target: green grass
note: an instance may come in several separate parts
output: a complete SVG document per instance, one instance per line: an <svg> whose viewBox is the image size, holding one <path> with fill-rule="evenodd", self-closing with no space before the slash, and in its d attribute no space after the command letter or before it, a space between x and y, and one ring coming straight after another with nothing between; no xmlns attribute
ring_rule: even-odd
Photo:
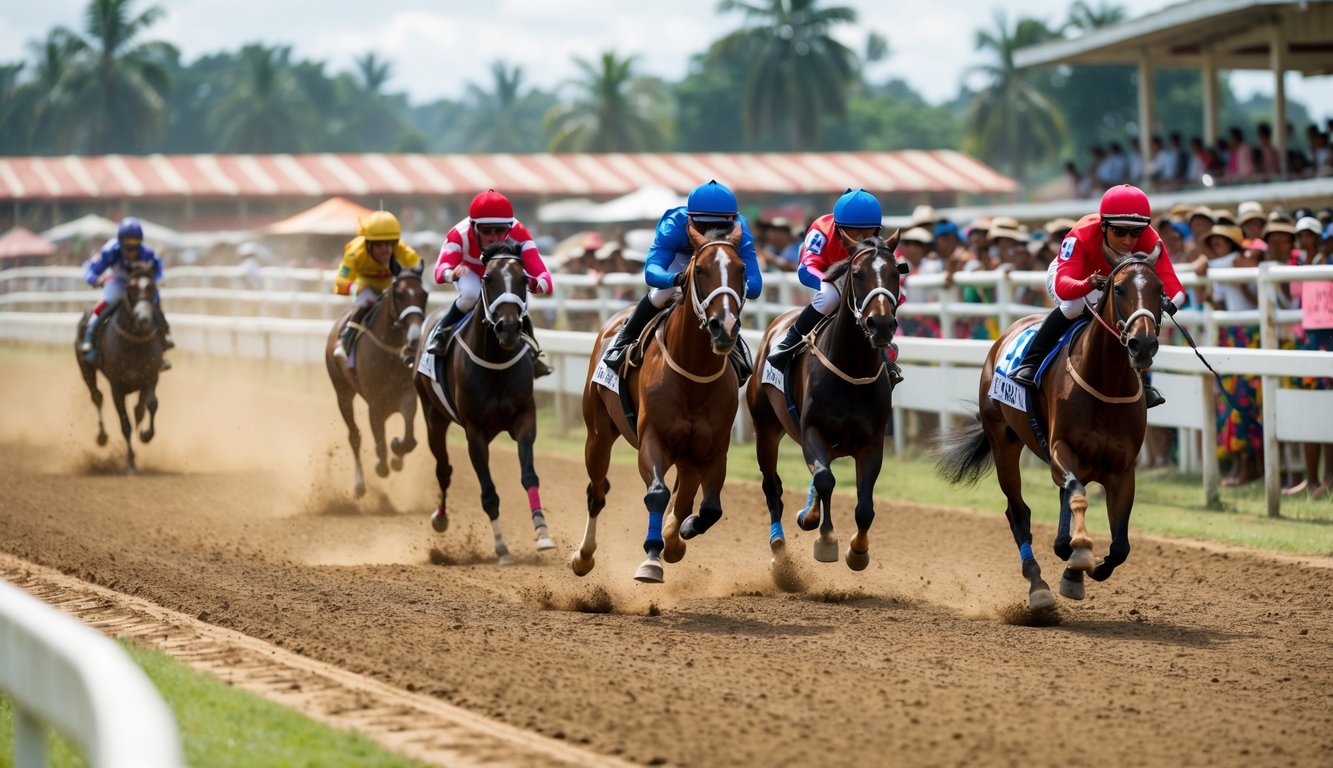
<svg viewBox="0 0 1333 768"><path fill-rule="evenodd" d="M137 647L122 638L121 643L138 665L143 669L172 709L180 730L185 758L188 765L227 768L310 766L342 766L411 767L424 765L386 752L364 736L333 729L302 716L292 710L228 686L161 653ZM80 751L68 741L52 731L47 742L52 766L83 766L89 764ZM0 767L13 764L13 735L11 702L0 695Z"/></svg>

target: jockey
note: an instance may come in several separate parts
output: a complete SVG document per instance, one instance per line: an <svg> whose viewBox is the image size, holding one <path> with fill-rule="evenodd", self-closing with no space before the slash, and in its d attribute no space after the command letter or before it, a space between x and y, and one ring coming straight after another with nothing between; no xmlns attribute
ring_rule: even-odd
<svg viewBox="0 0 1333 768"><path fill-rule="evenodd" d="M1048 353L1085 309L1085 300L1095 306L1102 294L1113 261L1133 252L1150 252L1162 241L1150 224L1150 204L1144 192L1128 183L1109 188L1103 196L1098 213L1084 216L1067 235L1061 245L1058 258L1053 260L1048 271L1048 291L1057 303L1039 329L1020 366L1010 378L1027 386L1035 386L1036 372ZM1164 245L1163 250L1155 262L1155 270L1162 283L1164 298L1163 310L1171 316L1184 301L1185 294ZM1146 370L1141 370L1148 409L1163 404L1166 400L1149 382Z"/></svg>
<svg viewBox="0 0 1333 768"><path fill-rule="evenodd" d="M742 231L738 250L744 264L747 300L757 298L762 290L762 275L753 238L745 217L739 214L736 197L731 190L713 179L689 192L686 206L672 208L664 213L657 224L652 245L647 255L644 269L645 279L651 289L639 302L603 355L602 362L613 370L620 370L628 345L637 340L650 320L675 297L679 296L686 277L684 270L693 255L688 232L689 225L699 232L733 226L738 220ZM738 343L733 354L745 354ZM748 370L752 365L747 359L742 370Z"/></svg>
<svg viewBox="0 0 1333 768"><path fill-rule="evenodd" d="M421 263L421 258L415 250L401 241L401 225L392 212L374 211L358 224L359 235L344 246L344 255L333 286L333 293L340 295L350 295L353 283L357 286L353 313L340 334L333 351L335 357L346 360L359 325L379 296L391 284L393 277L392 262L405 269L417 268Z"/></svg>
<svg viewBox="0 0 1333 768"><path fill-rule="evenodd" d="M837 201L831 214L825 214L812 223L801 247L800 264L796 274L802 284L818 292L809 305L805 307L774 350L769 354L768 362L781 372L800 340L809 335L823 318L836 312L841 296L837 283L822 281L825 274L833 265L850 258L838 234L839 229L855 242L879 234L882 223L882 208L876 197L863 189L848 189ZM895 386L902 381L901 371L894 360L897 351L890 351L885 358L891 382ZM902 302L904 295L900 284L898 303Z"/></svg>
<svg viewBox="0 0 1333 768"><path fill-rule="evenodd" d="M477 304L482 288L481 277L485 271L480 257L484 249L510 239L518 242L524 269L529 279L529 290L538 295L551 294L553 279L529 230L515 218L513 206L507 197L492 188L473 197L469 207L469 216L453 227L448 233L434 269L436 283L452 283L456 285L459 295L439 324L441 329L427 351L437 355L443 354L458 322ZM530 317L524 312L524 333L532 345L534 379L552 373L542 349L537 344Z"/></svg>
<svg viewBox="0 0 1333 768"><path fill-rule="evenodd" d="M121 300L125 293L129 263L133 262L152 263L154 270L154 278L159 284L163 278L163 264L153 249L142 243L143 231L140 222L135 217L125 217L119 224L116 237L107 241L98 254L90 259L85 268L84 279L90 286L103 286L103 298L92 310L79 349L86 362L93 363L97 360L96 330L99 323ZM154 296L154 308L165 350L173 349L175 345L157 296ZM160 369L169 370L172 364L164 357Z"/></svg>

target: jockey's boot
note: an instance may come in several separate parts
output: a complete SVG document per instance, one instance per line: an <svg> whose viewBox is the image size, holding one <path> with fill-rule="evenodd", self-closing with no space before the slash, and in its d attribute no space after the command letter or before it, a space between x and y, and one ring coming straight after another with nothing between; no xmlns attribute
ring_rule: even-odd
<svg viewBox="0 0 1333 768"><path fill-rule="evenodd" d="M531 340L531 350L534 379L543 377L551 374L553 370L550 366L544 351L537 342L532 322L529 315L523 315L524 334Z"/></svg>
<svg viewBox="0 0 1333 768"><path fill-rule="evenodd" d="M729 360L736 372L738 379L738 386L744 387L753 372L753 364L750 352L742 336L738 336L729 356Z"/></svg>
<svg viewBox="0 0 1333 768"><path fill-rule="evenodd" d="M887 370L891 383L891 387L895 387L903 381L903 374L901 369L896 362L898 352L896 344L890 344L892 349L885 349L885 361Z"/></svg>
<svg viewBox="0 0 1333 768"><path fill-rule="evenodd" d="M83 338L79 345L79 349L85 362L91 363L95 363L97 358L96 339L96 332L99 316L93 314L90 318L84 332Z"/></svg>
<svg viewBox="0 0 1333 768"><path fill-rule="evenodd" d="M160 306L156 306L155 311L163 344L163 351L165 352L172 349L176 346L172 337L170 327ZM172 369L172 363L164 356L160 364L160 371L167 371Z"/></svg>
<svg viewBox="0 0 1333 768"><path fill-rule="evenodd" d="M803 338L810 334L824 316L821 311L812 304L805 307L791 326L784 337L768 356L767 361L777 371L784 372L793 352Z"/></svg>
<svg viewBox="0 0 1333 768"><path fill-rule="evenodd" d="M1146 370L1139 370L1143 385L1147 408L1153 408L1165 403L1166 401L1163 395L1150 382L1149 372Z"/></svg>
<svg viewBox="0 0 1333 768"><path fill-rule="evenodd" d="M1049 312L1048 317L1043 321L1018 369L1011 374L1010 378L1016 382L1026 386L1035 386L1035 379L1038 370L1047 355L1074 321L1070 319L1057 307Z"/></svg>
<svg viewBox="0 0 1333 768"><path fill-rule="evenodd" d="M434 335L432 342L426 351L434 355L441 355L445 353L448 343L452 337L455 327L466 313L458 307L456 300L449 309L438 325L440 331Z"/></svg>
<svg viewBox="0 0 1333 768"><path fill-rule="evenodd" d="M358 331L354 328L354 324L359 324L367 313L370 305L356 307L341 331L333 351L333 357L347 361L350 368L350 361L348 352L351 348Z"/></svg>
<svg viewBox="0 0 1333 768"><path fill-rule="evenodd" d="M627 349L631 343L637 340L650 320L659 310L649 299L650 294L645 294L640 300L625 323L621 327L615 337L605 351L602 357L602 362L609 368L615 371L619 371L624 362Z"/></svg>

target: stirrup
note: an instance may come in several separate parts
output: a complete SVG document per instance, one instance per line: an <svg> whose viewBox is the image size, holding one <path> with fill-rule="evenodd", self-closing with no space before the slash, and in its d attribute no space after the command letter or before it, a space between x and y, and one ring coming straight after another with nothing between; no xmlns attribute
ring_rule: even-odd
<svg viewBox="0 0 1333 768"><path fill-rule="evenodd" d="M341 339L336 342L332 353L335 358L344 360L347 359L347 354Z"/></svg>
<svg viewBox="0 0 1333 768"><path fill-rule="evenodd" d="M169 359L163 357L161 361L159 371L167 371L172 369L172 364Z"/></svg>
<svg viewBox="0 0 1333 768"><path fill-rule="evenodd" d="M172 338L169 334L163 337L163 345L164 351L173 349L177 346Z"/></svg>
<svg viewBox="0 0 1333 768"><path fill-rule="evenodd" d="M1036 366L1022 365L1008 377L1017 383L1030 387L1035 387Z"/></svg>
<svg viewBox="0 0 1333 768"><path fill-rule="evenodd" d="M895 362L888 362L888 373L891 383L891 387L895 387L903 381L904 379L901 369Z"/></svg>
<svg viewBox="0 0 1333 768"><path fill-rule="evenodd" d="M87 354L93 351L93 343L91 339L85 339L80 342L78 349L81 353Z"/></svg>
<svg viewBox="0 0 1333 768"><path fill-rule="evenodd" d="M532 363L534 378L539 378L552 374L553 370L545 359L545 354L541 351L535 351L533 355Z"/></svg>
<svg viewBox="0 0 1333 768"><path fill-rule="evenodd" d="M1146 402L1146 408L1153 408L1165 403L1166 399L1154 386L1144 383L1144 391Z"/></svg>

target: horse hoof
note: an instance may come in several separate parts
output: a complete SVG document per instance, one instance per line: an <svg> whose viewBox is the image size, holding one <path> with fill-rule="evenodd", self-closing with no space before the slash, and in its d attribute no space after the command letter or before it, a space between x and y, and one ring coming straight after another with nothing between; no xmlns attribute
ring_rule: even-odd
<svg viewBox="0 0 1333 768"><path fill-rule="evenodd" d="M513 564L513 559L508 552L497 555L497 565L502 566L508 566Z"/></svg>
<svg viewBox="0 0 1333 768"><path fill-rule="evenodd" d="M662 557L667 563L676 563L681 561L685 555L687 550L686 544L678 538L674 539L667 539L663 550Z"/></svg>
<svg viewBox="0 0 1333 768"><path fill-rule="evenodd" d="M430 522L433 530L439 533L443 533L448 529L449 523L448 518L445 512L442 508L438 508L431 516Z"/></svg>
<svg viewBox="0 0 1333 768"><path fill-rule="evenodd" d="M571 555L570 562L571 568L575 575L580 577L585 576L593 569L595 562L594 557L591 555L584 557L581 552L576 551Z"/></svg>
<svg viewBox="0 0 1333 768"><path fill-rule="evenodd" d="M1072 581L1066 578L1062 578L1060 588L1060 594L1068 599L1077 600L1083 600L1085 595L1085 586L1083 582Z"/></svg>
<svg viewBox="0 0 1333 768"><path fill-rule="evenodd" d="M868 551L857 553L849 547L846 557L846 562L849 568L854 571L862 571L867 567L870 560Z"/></svg>
<svg viewBox="0 0 1333 768"><path fill-rule="evenodd" d="M1073 570L1091 572L1095 566L1095 559L1090 548L1076 548L1072 552L1067 562L1067 567Z"/></svg>
<svg viewBox="0 0 1333 768"><path fill-rule="evenodd" d="M401 471L404 463L402 457L395 455L389 462L390 469L393 471Z"/></svg>
<svg viewBox="0 0 1333 768"><path fill-rule="evenodd" d="M664 574L662 566L658 560L647 559L639 567L634 576L635 580L644 583L663 583L664 578Z"/></svg>
<svg viewBox="0 0 1333 768"><path fill-rule="evenodd" d="M808 508L798 513L797 518L798 527L804 531L811 531L817 529L821 521L820 514Z"/></svg>
<svg viewBox="0 0 1333 768"><path fill-rule="evenodd" d="M360 499L365 496L366 492L365 484L361 483L354 484L354 494L355 498Z"/></svg>
<svg viewBox="0 0 1333 768"><path fill-rule="evenodd" d="M376 464L375 471L378 477L382 478L386 478L389 476L390 472L388 465L382 462Z"/></svg>
<svg viewBox="0 0 1333 768"><path fill-rule="evenodd" d="M699 534L695 527L697 520L697 515L689 515L681 525L679 529L679 535L681 539L688 540L693 538Z"/></svg>
<svg viewBox="0 0 1333 768"><path fill-rule="evenodd" d="M785 538L781 535L770 538L770 549L773 554L777 555L785 552Z"/></svg>
<svg viewBox="0 0 1333 768"><path fill-rule="evenodd" d="M833 563L838 561L839 557L837 539L833 537L826 538L820 537L814 543L813 547L814 557L816 561L826 563Z"/></svg>
<svg viewBox="0 0 1333 768"><path fill-rule="evenodd" d="M536 542L536 547L538 551L546 551L556 548L556 545L553 539L548 535L538 535Z"/></svg>
<svg viewBox="0 0 1333 768"><path fill-rule="evenodd" d="M140 433L141 442L146 444L151 441L155 434L153 431L146 431Z"/></svg>
<svg viewBox="0 0 1333 768"><path fill-rule="evenodd" d="M109 440L107 433L103 432L97 436L97 444L100 446L106 446Z"/></svg>
<svg viewBox="0 0 1333 768"><path fill-rule="evenodd" d="M1030 592L1029 599L1029 605L1032 610L1037 610L1041 611L1048 610L1054 607L1056 602L1054 597L1050 590L1045 588L1039 588Z"/></svg>

